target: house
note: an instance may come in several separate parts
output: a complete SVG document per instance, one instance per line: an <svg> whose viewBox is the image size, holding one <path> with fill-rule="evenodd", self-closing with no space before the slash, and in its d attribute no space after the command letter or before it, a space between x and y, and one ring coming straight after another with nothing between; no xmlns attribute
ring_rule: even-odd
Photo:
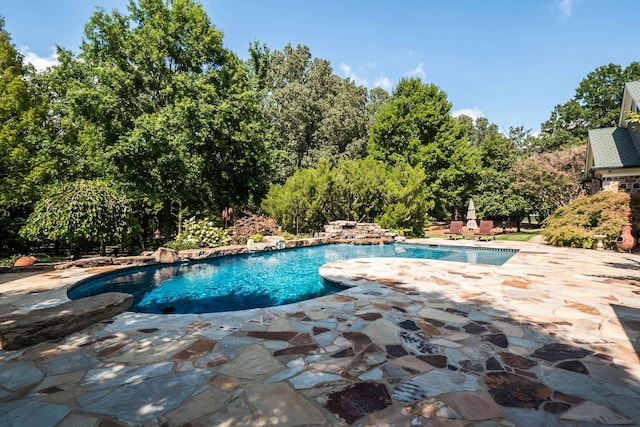
<svg viewBox="0 0 640 427"><path fill-rule="evenodd" d="M640 81L626 83L624 90L618 127L589 130L585 174L585 180L591 183L591 195L602 190L624 191L631 194L640 193L640 126L628 123L625 119L628 111L640 112Z"/></svg>

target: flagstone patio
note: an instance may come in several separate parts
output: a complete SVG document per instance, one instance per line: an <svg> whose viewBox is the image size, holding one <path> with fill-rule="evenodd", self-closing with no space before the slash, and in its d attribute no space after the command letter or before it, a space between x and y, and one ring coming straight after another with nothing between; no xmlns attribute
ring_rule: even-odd
<svg viewBox="0 0 640 427"><path fill-rule="evenodd" d="M520 249L519 253L501 267L437 261L383 258L345 261L325 265L320 271L323 277L352 287L337 294L286 306L227 313L188 315L157 315L126 312L55 342L47 342L17 351L0 351L0 421L7 426L117 426L121 425L206 426L484 426L545 426L640 425L640 255L554 247L534 243L453 241L429 238L423 242ZM82 278L113 268L71 269L23 277L0 278L0 314L56 305L66 300L65 289Z"/></svg>

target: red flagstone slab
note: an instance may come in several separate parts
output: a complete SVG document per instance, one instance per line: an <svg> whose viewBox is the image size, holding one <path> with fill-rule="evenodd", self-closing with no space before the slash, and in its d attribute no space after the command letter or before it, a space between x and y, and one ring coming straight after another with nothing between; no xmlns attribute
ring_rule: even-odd
<svg viewBox="0 0 640 427"><path fill-rule="evenodd" d="M413 356L405 356L399 358L391 359L390 362L391 363L401 367L413 370L414 372L418 372L422 373L427 372L433 369L433 366L421 360L417 357Z"/></svg>
<svg viewBox="0 0 640 427"><path fill-rule="evenodd" d="M454 407L465 420L479 421L502 417L505 415L487 392L482 391L470 392L463 391L452 393L445 397L445 402Z"/></svg>
<svg viewBox="0 0 640 427"><path fill-rule="evenodd" d="M548 400L552 392L550 388L542 384L531 381L523 377L517 375L504 372L493 372L486 375L485 382L491 395L498 404L509 407L537 409L544 402Z"/></svg>
<svg viewBox="0 0 640 427"><path fill-rule="evenodd" d="M423 361L436 368L445 368L447 365L447 357L443 355L418 355L417 358Z"/></svg>
<svg viewBox="0 0 640 427"><path fill-rule="evenodd" d="M551 413L555 414L559 414L564 412L570 408L571 408L571 405L567 403L563 402L546 402L543 407L544 410Z"/></svg>
<svg viewBox="0 0 640 427"><path fill-rule="evenodd" d="M311 336L307 333L301 333L297 335L291 340L288 342L293 346L297 346L314 344L315 342Z"/></svg>
<svg viewBox="0 0 640 427"><path fill-rule="evenodd" d="M432 335L437 335L435 336L441 335L441 333L439 329L426 323L420 322L416 322L417 325L424 331Z"/></svg>
<svg viewBox="0 0 640 427"><path fill-rule="evenodd" d="M312 331L313 335L318 335L325 332L329 332L330 330L331 329L320 327L313 327Z"/></svg>
<svg viewBox="0 0 640 427"><path fill-rule="evenodd" d="M276 356L288 355L301 354L307 354L312 352L318 350L318 347L315 343L310 345L304 345L291 347L280 350L275 351L273 355Z"/></svg>
<svg viewBox="0 0 640 427"><path fill-rule="evenodd" d="M569 360L557 364L556 366L559 368L578 373L587 375L590 373L583 363L577 360Z"/></svg>
<svg viewBox="0 0 640 427"><path fill-rule="evenodd" d="M531 354L532 357L545 360L552 362L560 361L570 359L578 359L593 354L593 352L582 348L576 347L561 343L553 343L549 344L546 344Z"/></svg>
<svg viewBox="0 0 640 427"><path fill-rule="evenodd" d="M385 408L392 404L391 398L385 386L378 383L367 382L365 383L358 383L350 385L339 391L330 393L326 402L325 408L343 418L346 422L350 424L363 417L371 413Z"/></svg>
<svg viewBox="0 0 640 427"><path fill-rule="evenodd" d="M515 354L506 352L499 352L498 355L503 362L507 365L511 367L525 370L529 369L537 365L537 362Z"/></svg>
<svg viewBox="0 0 640 427"><path fill-rule="evenodd" d="M529 288L529 284L526 282L515 280L508 280L502 282L502 285L518 288L525 289Z"/></svg>
<svg viewBox="0 0 640 427"><path fill-rule="evenodd" d="M445 286L452 285L457 285L454 282L443 279L436 277L433 278L433 280L436 284Z"/></svg>
<svg viewBox="0 0 640 427"><path fill-rule="evenodd" d="M558 391L554 391L552 397L557 400L574 404L578 404L584 401L584 399L579 397L563 393Z"/></svg>
<svg viewBox="0 0 640 427"><path fill-rule="evenodd" d="M344 332L343 337L352 342L354 351L358 353L368 346L372 341L366 334L359 332Z"/></svg>
<svg viewBox="0 0 640 427"><path fill-rule="evenodd" d="M378 319L382 317L383 316L379 313L374 312L370 313L367 313L358 315L362 320L369 321L373 321Z"/></svg>
<svg viewBox="0 0 640 427"><path fill-rule="evenodd" d="M579 303L574 303L570 304L567 304L566 307L569 308L574 309L587 314L600 315L600 312L596 309L595 308L585 304Z"/></svg>
<svg viewBox="0 0 640 427"><path fill-rule="evenodd" d="M212 351L216 343L217 342L206 339L199 339L185 349L177 353L173 358L183 360L189 359L196 358L204 355Z"/></svg>
<svg viewBox="0 0 640 427"><path fill-rule="evenodd" d="M248 331L246 336L268 340L279 341L289 341L295 337L299 333L294 331L290 332L279 332L257 331Z"/></svg>

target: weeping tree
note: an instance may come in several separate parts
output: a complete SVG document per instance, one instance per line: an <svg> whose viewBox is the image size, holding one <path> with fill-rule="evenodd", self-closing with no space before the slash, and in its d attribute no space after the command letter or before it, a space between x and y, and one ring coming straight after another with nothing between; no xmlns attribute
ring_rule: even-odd
<svg viewBox="0 0 640 427"><path fill-rule="evenodd" d="M41 242L48 241L60 242L72 248L74 260L79 258L81 248L89 244L100 243L101 255L105 256L105 242L120 241L135 230L131 220L131 210L127 199L122 194L105 183L100 181L79 180L54 187L49 193L36 204L34 211L29 217L26 224L21 230L21 236L31 241Z"/></svg>

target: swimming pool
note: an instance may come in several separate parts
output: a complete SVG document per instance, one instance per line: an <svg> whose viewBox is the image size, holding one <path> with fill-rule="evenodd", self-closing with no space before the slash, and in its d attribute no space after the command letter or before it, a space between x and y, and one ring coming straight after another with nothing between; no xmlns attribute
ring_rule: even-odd
<svg viewBox="0 0 640 427"><path fill-rule="evenodd" d="M69 299L75 299L106 292L121 292L133 294L134 298L130 311L149 313L201 313L231 311L288 304L337 292L341 289L324 282L318 274L319 267L329 262L346 259L376 257L398 257L431 259L497 265L501 265L514 255L516 251L477 249L460 247L407 244L367 245L340 244L316 246L219 258L194 263L146 267L106 275L80 282L68 291Z"/></svg>

